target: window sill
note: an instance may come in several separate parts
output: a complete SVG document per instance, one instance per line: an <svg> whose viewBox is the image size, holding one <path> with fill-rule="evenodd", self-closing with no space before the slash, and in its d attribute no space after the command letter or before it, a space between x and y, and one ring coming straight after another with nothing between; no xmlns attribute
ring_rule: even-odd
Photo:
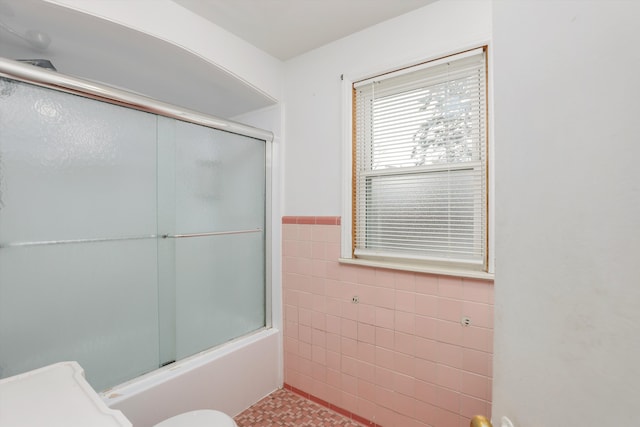
<svg viewBox="0 0 640 427"><path fill-rule="evenodd" d="M482 271L477 271L466 269L447 267L428 266L415 264L404 263L389 261L383 261L353 258L339 258L338 262L342 264L346 264L370 267L416 272L467 278L472 278L486 280L494 280L494 274Z"/></svg>

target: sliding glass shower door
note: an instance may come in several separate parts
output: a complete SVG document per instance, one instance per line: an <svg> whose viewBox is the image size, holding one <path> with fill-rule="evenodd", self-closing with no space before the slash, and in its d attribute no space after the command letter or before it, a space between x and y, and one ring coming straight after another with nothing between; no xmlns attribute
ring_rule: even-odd
<svg viewBox="0 0 640 427"><path fill-rule="evenodd" d="M99 391L174 361L220 344L265 326L265 141L255 139L12 80L0 78L0 377L6 377L62 360L77 360L85 368L88 380Z"/></svg>
<svg viewBox="0 0 640 427"><path fill-rule="evenodd" d="M159 179L164 183L159 189L159 219L162 235L159 241L160 269L174 269L162 275L161 300L167 306L175 305L175 322L165 318L168 327L175 323L175 343L163 343L163 363L182 358L255 330L265 325L265 232L265 157L264 142L235 134L227 133L161 117L159 125L161 148L159 152ZM175 280L162 280L174 276Z"/></svg>

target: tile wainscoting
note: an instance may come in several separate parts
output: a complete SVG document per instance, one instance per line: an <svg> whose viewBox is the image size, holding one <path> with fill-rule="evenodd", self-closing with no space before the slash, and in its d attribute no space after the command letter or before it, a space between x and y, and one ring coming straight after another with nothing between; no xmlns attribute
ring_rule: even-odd
<svg viewBox="0 0 640 427"><path fill-rule="evenodd" d="M491 404L493 322L493 285L492 281L425 274L340 264L340 217L295 217L283 217L284 374L286 387L309 396L313 400L366 424L387 427L467 427L472 416L478 414L490 416ZM464 316L472 320L470 326L464 326L461 321Z"/></svg>

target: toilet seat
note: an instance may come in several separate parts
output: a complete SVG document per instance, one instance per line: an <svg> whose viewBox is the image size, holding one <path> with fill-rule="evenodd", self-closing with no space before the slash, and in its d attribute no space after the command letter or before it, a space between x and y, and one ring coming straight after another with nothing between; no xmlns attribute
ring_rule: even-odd
<svg viewBox="0 0 640 427"><path fill-rule="evenodd" d="M219 411L213 410L196 410L177 415L161 422L155 425L154 427L237 427L237 425L230 416Z"/></svg>

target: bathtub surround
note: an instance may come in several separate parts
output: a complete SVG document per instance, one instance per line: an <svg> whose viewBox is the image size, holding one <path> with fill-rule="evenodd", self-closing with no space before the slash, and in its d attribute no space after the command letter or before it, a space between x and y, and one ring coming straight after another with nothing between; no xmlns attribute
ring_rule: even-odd
<svg viewBox="0 0 640 427"><path fill-rule="evenodd" d="M192 410L203 409L214 409L235 416L279 387L280 381L276 367L278 363L278 349L281 344L279 330L271 328L220 347L194 356L185 360L161 369L105 392L102 397L110 408L121 410L135 427L150 427L172 416Z"/></svg>
<svg viewBox="0 0 640 427"><path fill-rule="evenodd" d="M415 427L422 426L445 427L468 426L470 417L477 414L491 415L493 312L493 287L491 281L442 276L340 264L340 217L288 216L283 219L284 370L284 386L367 425ZM462 320L467 317L472 324L464 326Z"/></svg>

